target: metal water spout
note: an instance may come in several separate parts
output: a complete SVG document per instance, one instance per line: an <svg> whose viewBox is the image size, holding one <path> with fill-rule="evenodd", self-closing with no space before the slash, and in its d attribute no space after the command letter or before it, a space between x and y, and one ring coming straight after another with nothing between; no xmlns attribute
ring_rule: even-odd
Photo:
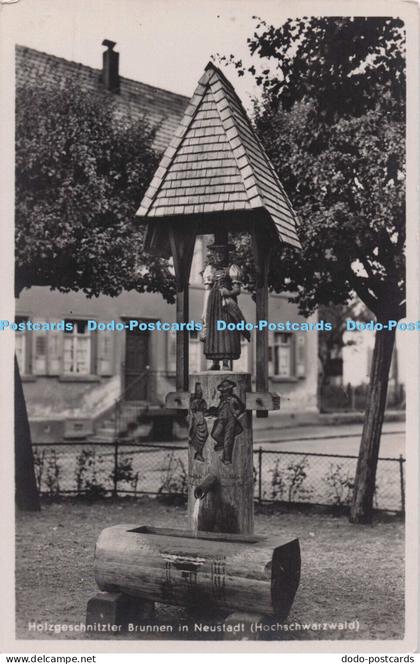
<svg viewBox="0 0 420 664"><path fill-rule="evenodd" d="M204 479L194 490L194 497L197 499L203 499L208 493L214 489L217 483L217 478L215 475L209 474Z"/></svg>
<svg viewBox="0 0 420 664"><path fill-rule="evenodd" d="M214 491L218 481L216 476L212 474L208 474L199 485L194 488L194 495L195 500L191 515L191 525L194 536L197 536L199 529L199 524L201 505L203 504L203 500L210 492Z"/></svg>

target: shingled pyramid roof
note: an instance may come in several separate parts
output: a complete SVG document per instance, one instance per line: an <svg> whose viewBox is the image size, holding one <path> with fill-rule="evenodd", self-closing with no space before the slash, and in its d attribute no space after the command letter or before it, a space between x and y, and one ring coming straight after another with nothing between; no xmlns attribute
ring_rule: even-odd
<svg viewBox="0 0 420 664"><path fill-rule="evenodd" d="M217 67L209 62L192 97L173 139L166 151L136 214L149 222L178 215L184 218L189 215L202 216L208 213L221 213L262 209L267 212L281 242L300 248L296 232L297 218L285 191L263 147L259 141L243 107L231 84Z"/></svg>

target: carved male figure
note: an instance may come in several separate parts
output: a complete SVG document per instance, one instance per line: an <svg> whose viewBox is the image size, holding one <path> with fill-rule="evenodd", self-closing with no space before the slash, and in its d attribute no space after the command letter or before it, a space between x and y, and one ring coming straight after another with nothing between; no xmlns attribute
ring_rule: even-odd
<svg viewBox="0 0 420 664"><path fill-rule="evenodd" d="M232 457L235 438L244 430L239 420L240 416L245 412L245 406L239 398L233 392L235 387L235 383L228 379L224 379L217 387L220 393L220 400L217 407L211 407L207 412L208 415L216 415L217 419L215 420L211 434L212 438L216 441L215 450L223 450L222 458L222 462L227 465L232 463Z"/></svg>

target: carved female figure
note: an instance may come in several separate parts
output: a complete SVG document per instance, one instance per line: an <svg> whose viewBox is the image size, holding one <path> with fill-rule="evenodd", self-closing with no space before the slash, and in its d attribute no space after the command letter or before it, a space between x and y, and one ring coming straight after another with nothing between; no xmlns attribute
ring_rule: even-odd
<svg viewBox="0 0 420 664"><path fill-rule="evenodd" d="M230 323L237 323L245 319L237 303L237 298L241 291L241 271L237 265L224 266L219 262L215 265L204 270L203 277L209 286L210 280L210 291L207 298L204 325L205 332L204 345L204 353L207 359L214 360L210 370L219 370L221 360L224 368L230 368L230 361L239 359L241 352L241 335L250 340L249 331L225 330L218 331L216 326L218 319ZM213 245L213 249L217 250L217 246Z"/></svg>
<svg viewBox="0 0 420 664"><path fill-rule="evenodd" d="M189 442L195 450L194 460L205 461L202 453L206 441L208 437L208 429L205 417L205 413L207 410L207 404L203 397L203 393L200 383L195 383L195 392L191 394L189 407L190 411L190 423L188 435Z"/></svg>

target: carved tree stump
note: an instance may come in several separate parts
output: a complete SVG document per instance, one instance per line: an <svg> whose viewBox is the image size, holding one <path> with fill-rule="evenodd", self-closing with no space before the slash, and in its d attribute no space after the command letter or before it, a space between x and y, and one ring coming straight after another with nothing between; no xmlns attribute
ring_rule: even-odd
<svg viewBox="0 0 420 664"><path fill-rule="evenodd" d="M190 376L189 451L189 491L188 502L189 516L192 522L196 498L201 495L198 517L198 530L210 531L222 533L236 533L249 534L253 533L253 495L254 491L252 433L252 412L246 409L246 394L251 389L251 378L249 374L224 371L205 371ZM202 486L206 479L216 479L203 495Z"/></svg>

